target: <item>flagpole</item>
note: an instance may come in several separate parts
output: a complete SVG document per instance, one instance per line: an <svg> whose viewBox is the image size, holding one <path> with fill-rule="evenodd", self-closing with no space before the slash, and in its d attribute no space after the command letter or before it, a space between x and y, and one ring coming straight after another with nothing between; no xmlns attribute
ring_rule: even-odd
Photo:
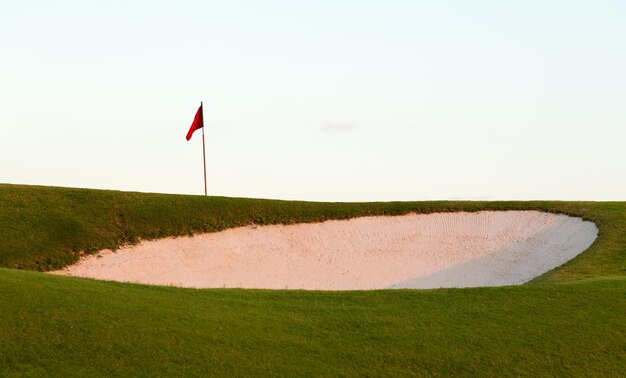
<svg viewBox="0 0 626 378"><path fill-rule="evenodd" d="M204 127L204 123L203 121L202 134L203 155L204 179L204 193L206 197L207 195L207 188L206 171L206 167L205 146ZM204 121L203 109L203 105L201 101L201 106L202 118Z"/></svg>

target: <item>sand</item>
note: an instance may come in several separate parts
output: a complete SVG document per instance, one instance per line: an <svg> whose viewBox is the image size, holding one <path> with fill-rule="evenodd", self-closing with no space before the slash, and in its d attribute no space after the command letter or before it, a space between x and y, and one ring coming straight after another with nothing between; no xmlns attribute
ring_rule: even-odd
<svg viewBox="0 0 626 378"><path fill-rule="evenodd" d="M198 288L246 288L332 290L361 290L395 288L427 288L519 285L563 264L588 248L597 237L598 229L593 223L569 216L535 211L486 211L473 213L412 214L392 217L380 216L306 224L239 227L215 233L147 241L113 251L107 250L83 258L76 264L52 273L107 280Z"/></svg>

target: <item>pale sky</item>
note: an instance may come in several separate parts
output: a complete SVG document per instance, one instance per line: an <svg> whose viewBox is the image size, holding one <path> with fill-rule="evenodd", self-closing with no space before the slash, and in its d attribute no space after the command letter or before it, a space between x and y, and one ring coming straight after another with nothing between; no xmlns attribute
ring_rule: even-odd
<svg viewBox="0 0 626 378"><path fill-rule="evenodd" d="M335 201L458 199L490 199L626 200L626 3L622 1L361 1L0 1L0 182L188 194L203 194L201 131L188 142L184 139L200 101L204 101L209 195Z"/></svg>

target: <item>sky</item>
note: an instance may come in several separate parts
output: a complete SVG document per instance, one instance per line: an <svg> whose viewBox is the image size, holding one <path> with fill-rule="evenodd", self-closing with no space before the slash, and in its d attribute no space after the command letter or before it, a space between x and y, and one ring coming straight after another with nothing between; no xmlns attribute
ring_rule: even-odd
<svg viewBox="0 0 626 378"><path fill-rule="evenodd" d="M167 193L203 194L202 134L198 130L189 142L184 139L201 100L204 106L208 194L221 196L332 201L560 199L565 200L626 200L626 1L603 1L399 1L336 0L302 1L0 1L0 182Z"/></svg>

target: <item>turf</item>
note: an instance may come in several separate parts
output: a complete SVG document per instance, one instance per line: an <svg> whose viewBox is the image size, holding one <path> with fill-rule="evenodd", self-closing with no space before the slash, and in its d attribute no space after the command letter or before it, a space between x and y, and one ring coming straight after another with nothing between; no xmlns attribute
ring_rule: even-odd
<svg viewBox="0 0 626 378"><path fill-rule="evenodd" d="M167 376L190 375L371 375L523 375L614 376L622 373L626 362L626 280L611 280L589 283L453 290L346 292L335 293L238 290L191 290L110 283L50 276L39 273L2 270L0 274L0 302L7 304L0 309L0 351L0 372L40 375L133 376L158 374Z"/></svg>
<svg viewBox="0 0 626 378"><path fill-rule="evenodd" d="M626 369L626 202L409 202L360 204L299 202L169 195L12 185L0 185L0 265L10 269L0 269L0 376L139 376L260 375L473 376L478 375L621 376ZM142 239L217 230L238 225L307 222L364 215L416 212L532 209L576 215L597 223L601 234L589 250L568 263L521 287L353 292L317 292L246 290L197 290L124 284L50 275L17 269L48 270L73 262L80 251L112 248Z"/></svg>

